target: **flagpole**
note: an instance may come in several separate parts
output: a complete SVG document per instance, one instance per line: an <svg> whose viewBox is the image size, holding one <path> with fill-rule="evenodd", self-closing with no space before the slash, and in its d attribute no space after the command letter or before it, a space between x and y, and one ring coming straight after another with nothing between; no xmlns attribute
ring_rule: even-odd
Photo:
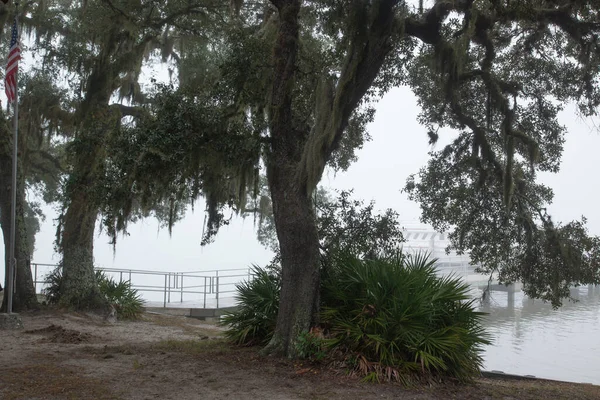
<svg viewBox="0 0 600 400"><path fill-rule="evenodd" d="M15 93L13 105L14 109L13 122L14 129L12 163L12 191L11 214L10 241L9 266L7 285L7 313L12 314L13 298L15 286L15 280L17 264L15 254L16 232L16 211L17 189L17 168L18 146L18 90L15 89ZM19 2L15 0L15 24L18 33L18 8ZM15 76L15 82L18 82L18 70Z"/></svg>

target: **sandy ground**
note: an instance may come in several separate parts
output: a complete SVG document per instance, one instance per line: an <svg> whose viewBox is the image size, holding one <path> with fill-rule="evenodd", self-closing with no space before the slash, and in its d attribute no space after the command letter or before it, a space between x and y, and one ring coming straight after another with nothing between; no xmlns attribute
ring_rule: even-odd
<svg viewBox="0 0 600 400"><path fill-rule="evenodd" d="M188 318L146 313L141 321L109 323L98 317L82 314L45 311L23 314L24 331L0 331L0 399L175 399L179 400L194 399L345 399L503 399L600 399L600 387L596 386L534 381L510 381L481 379L476 384L463 386L448 385L407 390L396 384L369 384L325 368L287 360L260 357L256 349L233 348L219 338L221 331L214 326Z"/></svg>

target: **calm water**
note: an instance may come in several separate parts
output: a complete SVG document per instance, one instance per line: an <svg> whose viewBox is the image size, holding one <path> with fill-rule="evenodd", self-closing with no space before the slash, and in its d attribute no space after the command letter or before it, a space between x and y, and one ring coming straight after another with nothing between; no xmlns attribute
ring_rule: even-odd
<svg viewBox="0 0 600 400"><path fill-rule="evenodd" d="M509 294L504 292L493 292L489 300L481 304L480 310L489 313L485 321L486 328L492 336L493 344L486 348L485 357L485 370L497 370L522 375L533 375L539 377L576 382L600 384L600 287L592 288L582 287L571 292L580 302L566 302L559 310L553 310L551 306L538 300L534 301L524 296L522 292L514 292L514 302L509 298Z"/></svg>

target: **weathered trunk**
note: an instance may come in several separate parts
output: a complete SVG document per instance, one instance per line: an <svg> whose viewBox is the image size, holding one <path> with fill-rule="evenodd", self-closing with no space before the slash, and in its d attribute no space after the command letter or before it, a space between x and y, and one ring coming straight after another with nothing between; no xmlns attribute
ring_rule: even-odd
<svg viewBox="0 0 600 400"><path fill-rule="evenodd" d="M29 251L24 213L25 197L25 189L24 178L22 174L22 166L19 159L18 176L16 217L15 257L17 261L15 273L16 283L13 299L13 311L21 311L37 307L38 305L30 267L30 259L31 255ZM7 129L2 129L0 143L0 223L4 239L5 259L5 289L7 286L8 273L10 262L10 235L12 212L12 133ZM6 312L8 296L4 295L1 309ZM0 114L0 118L4 120L4 114Z"/></svg>
<svg viewBox="0 0 600 400"><path fill-rule="evenodd" d="M315 218L309 193L315 188L332 153L340 141L350 118L373 83L386 57L393 48L390 38L395 28L400 29L394 22L394 11L397 1L389 0L352 3L353 12L364 16L365 27L352 34L349 47L337 83L325 77L316 104L317 108L312 126L305 126L306 116L294 115L292 96L295 90L299 33L299 22L300 0L271 0L278 9L278 23L276 40L273 53L273 78L269 109L269 126L271 138L271 148L266 160L276 228L280 245L282 264L282 287L278 317L274 337L265 350L266 353L294 356L297 351L295 344L299 334L309 329L316 319L319 306L319 244Z"/></svg>
<svg viewBox="0 0 600 400"><path fill-rule="evenodd" d="M72 148L74 169L67 187L68 199L68 206L63 218L59 235L59 248L62 254L62 281L60 291L60 304L79 310L87 309L101 311L107 308L106 301L99 291L94 272L93 247L95 226L98 213L98 181L103 177L104 141L107 133L114 121L107 104L101 104L86 109L87 115L82 124L82 134L77 138L77 142Z"/></svg>
<svg viewBox="0 0 600 400"><path fill-rule="evenodd" d="M63 218L60 247L62 251L62 279L60 291L60 304L80 310L86 309L103 311L106 307L105 300L99 291L95 277L93 259L93 243L95 224L98 212L84 187L77 187L70 197L70 204Z"/></svg>
<svg viewBox="0 0 600 400"><path fill-rule="evenodd" d="M37 297L35 292L30 265L30 256L27 235L24 219L24 205L25 197L22 189L17 193L16 221L15 256L17 263L15 273L16 284L13 299L13 311L18 312L38 307ZM7 197L5 194L6 190L2 190L2 200L0 200L0 213L1 225L4 238L5 260L6 272L5 287L8 287L8 271L10 251L11 202L11 195L9 190ZM1 309L6 312L7 306L7 296L4 296ZM23 186L19 184L20 190Z"/></svg>
<svg viewBox="0 0 600 400"><path fill-rule="evenodd" d="M111 109L109 105L110 97L115 88L115 78L125 71L118 68L128 68L131 62L113 62L113 54L121 44L120 25L107 27L106 41L102 43L100 53L94 60L94 65L87 80L85 99L80 106L76 119L80 123L74 144L68 149L71 153L73 169L67 189L68 207L63 219L58 239L59 248L62 254L63 277L60 296L62 304L78 309L104 309L108 305L98 289L93 268L93 244L95 224L99 211L99 203L102 190L100 183L104 177L105 140L120 122L121 116L119 111Z"/></svg>
<svg viewBox="0 0 600 400"><path fill-rule="evenodd" d="M299 334L309 330L314 324L318 315L319 283L319 244L315 216L311 199L307 192L296 185L295 168L277 163L269 172L269 179L275 223L280 246L282 270L282 284L279 310L275 332L272 341L265 350L268 354L295 356L297 352L295 344Z"/></svg>
<svg viewBox="0 0 600 400"><path fill-rule="evenodd" d="M299 178L298 170L308 132L308 127L297 128L297 121L293 118L292 99L293 79L298 48L298 15L300 8L300 1L296 0L278 1L279 16L277 41L274 48L274 70L273 85L269 112L271 140L271 151L267 159L267 172L271 194L275 224L281 250L282 284L279 310L276 327L273 338L265 350L266 354L294 356L298 353L295 345L299 334L310 329L316 318L318 308L319 288L319 246L316 222L309 191L305 182Z"/></svg>

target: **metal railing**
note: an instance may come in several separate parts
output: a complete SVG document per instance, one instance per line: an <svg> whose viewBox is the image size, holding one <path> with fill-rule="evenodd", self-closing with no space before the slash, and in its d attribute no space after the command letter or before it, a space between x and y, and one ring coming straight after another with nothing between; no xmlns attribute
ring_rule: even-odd
<svg viewBox="0 0 600 400"><path fill-rule="evenodd" d="M175 302L183 303L184 299L200 303L203 308L219 308L225 298L231 299L236 291L236 285L244 280L251 280L253 275L250 269L231 269L204 271L178 272L131 269L105 268L97 268L119 282L126 281L130 282L133 289L147 296L142 296L148 304L152 303L148 297L153 294L161 293L162 306ZM47 274L41 275L44 268L48 273L59 266L54 264L32 263L31 267L36 293L41 293L42 289L49 283L45 278Z"/></svg>
<svg viewBox="0 0 600 400"><path fill-rule="evenodd" d="M155 271L135 269L103 268L97 268L119 282L129 281L132 287L138 291L148 305L157 304L165 307L169 304L189 301L203 308L218 308L226 303L232 303L237 284L245 280L249 281L253 279L251 268L241 269L230 269L203 271L175 272L167 271ZM468 283L487 282L488 276L475 273L475 266L470 265L468 256L448 256L439 258L435 266L439 275L452 274L464 278ZM45 278L48 273L59 266L55 264L33 263L31 265L36 293L40 293L48 283Z"/></svg>

